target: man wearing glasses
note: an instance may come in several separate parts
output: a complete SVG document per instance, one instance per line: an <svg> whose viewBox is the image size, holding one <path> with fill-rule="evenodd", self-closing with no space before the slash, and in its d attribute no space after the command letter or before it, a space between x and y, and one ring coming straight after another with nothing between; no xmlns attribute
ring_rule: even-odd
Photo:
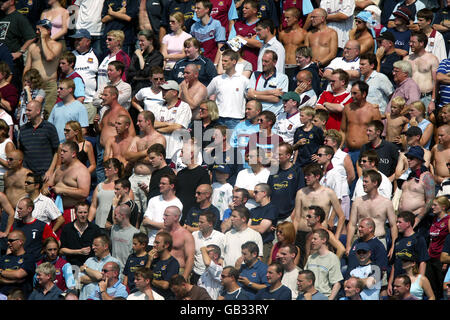
<svg viewBox="0 0 450 320"><path fill-rule="evenodd" d="M128 298L128 293L126 288L119 279L119 275L120 267L117 263L113 262L107 262L103 267L101 271L102 275L102 280L98 283L97 287L88 299L89 300L115 300L113 299L119 297Z"/></svg>
<svg viewBox="0 0 450 320"><path fill-rule="evenodd" d="M65 223L64 218L55 203L52 199L42 194L40 191L43 185L43 181L41 176L30 173L27 174L25 182L25 191L27 195L34 203L34 209L32 213L32 216L43 222L47 224L51 224L54 233ZM16 210L15 217L18 220L18 214Z"/></svg>
<svg viewBox="0 0 450 320"><path fill-rule="evenodd" d="M35 267L35 262L32 256L25 251L24 246L26 238L24 233L19 230L14 230L9 233L7 241L10 253L1 257L0 258L0 293L7 295L14 289L18 288L24 291L26 297L32 290L32 283Z"/></svg>

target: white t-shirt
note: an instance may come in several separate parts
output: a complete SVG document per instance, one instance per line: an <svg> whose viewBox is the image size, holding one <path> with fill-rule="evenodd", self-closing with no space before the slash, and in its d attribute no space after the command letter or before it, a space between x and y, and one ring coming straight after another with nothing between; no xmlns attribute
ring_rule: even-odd
<svg viewBox="0 0 450 320"><path fill-rule="evenodd" d="M154 108L153 112L155 117L155 121L164 122L181 125L183 129L187 129L192 117L190 105L180 100L178 105L168 109L166 105L158 106L160 107ZM177 130L169 134L164 134L166 141L166 158L171 159L174 154L177 150L182 148L182 140L180 135L177 135L177 131L183 133Z"/></svg>
<svg viewBox="0 0 450 320"><path fill-rule="evenodd" d="M160 223L164 222L163 217L165 209L170 206L177 206L182 212L183 205L178 198L168 201L164 200L162 194L157 196L153 197L149 200L146 211L145 210L144 218L147 217L151 220L156 222L160 222ZM149 245L153 245L156 235L160 231L157 229L146 228L149 239Z"/></svg>
<svg viewBox="0 0 450 320"><path fill-rule="evenodd" d="M223 267L214 263L215 262L211 261L210 265L202 275L198 281L198 286L203 287L208 293L213 300L217 300L218 297L222 288L221 281L221 276L223 269Z"/></svg>
<svg viewBox="0 0 450 320"><path fill-rule="evenodd" d="M129 296L128 294L127 300L148 300L148 297L143 292L139 291L132 293ZM165 300L164 298L153 290L152 291L152 292L154 300Z"/></svg>
<svg viewBox="0 0 450 320"><path fill-rule="evenodd" d="M262 256L263 254L263 247L262 238L260 233L248 227L245 230L238 232L233 228L225 234L225 240L223 254L224 262L224 266L234 266L236 261L241 255L241 247L245 242L249 241L253 241L258 245L259 251L259 255Z"/></svg>
<svg viewBox="0 0 450 320"><path fill-rule="evenodd" d="M233 187L228 183L222 184L218 182L214 182L212 185L213 193L212 192L211 203L219 210L220 214L220 219L223 220L223 215L225 210L229 208L229 204L232 202L233 192Z"/></svg>
<svg viewBox="0 0 450 320"><path fill-rule="evenodd" d="M101 35L103 23L101 21L101 16L103 5L103 0L94 1L90 0L76 0L74 4L79 6L78 14L76 24L76 29L86 29L90 32L91 36L99 36Z"/></svg>
<svg viewBox="0 0 450 320"><path fill-rule="evenodd" d="M285 271L281 283L290 289L291 289L292 295L292 300L296 300L296 299L298 295L298 290L297 281L298 275L301 270L297 265L292 271Z"/></svg>
<svg viewBox="0 0 450 320"><path fill-rule="evenodd" d="M7 159L5 148L6 150L6 146L9 142L13 143L11 139L7 138L1 143L0 144L0 158L6 161L6 157ZM0 164L0 175L4 175L4 173L8 170L4 166Z"/></svg>
<svg viewBox="0 0 450 320"><path fill-rule="evenodd" d="M245 95L245 90L249 82L249 79L241 74L236 73L231 77L224 73L224 74L214 77L207 87L208 92L208 96L215 94L220 117L227 117L237 119L241 119L245 117L245 106L246 102Z"/></svg>
<svg viewBox="0 0 450 320"><path fill-rule="evenodd" d="M141 89L136 93L135 98L139 101L144 103L144 110L148 110L153 112L154 109L163 105L164 104L164 100L162 96L162 91L158 92L160 93L155 94L151 88L152 87L146 87Z"/></svg>
<svg viewBox="0 0 450 320"><path fill-rule="evenodd" d="M263 168L259 173L255 175L251 168L247 168L249 169L244 169L239 172L236 179L235 187L242 188L253 191L256 185L260 183L266 183L270 175L270 171L266 168ZM249 199L246 204L246 206L249 210L258 206L259 206L254 199Z"/></svg>
<svg viewBox="0 0 450 320"><path fill-rule="evenodd" d="M382 173L378 171L381 175L382 176L382 180L380 185L378 188L378 193L384 197L388 199L391 199L392 193L392 184L388 178ZM363 176L359 177L355 186L355 188L352 200L354 201L357 197L360 197L366 195L366 194L363 189Z"/></svg>
<svg viewBox="0 0 450 320"><path fill-rule="evenodd" d="M96 56L92 48L88 52L81 54L76 50L71 51L76 57L76 61L74 69L82 78L84 82L85 86L85 98L84 102L89 103L93 101L96 92L97 86L97 81L96 79L99 66L98 58Z"/></svg>
<svg viewBox="0 0 450 320"><path fill-rule="evenodd" d="M281 112L277 117L277 119L272 131L282 137L284 141L292 145L294 141L294 134L297 128L303 125L301 124L299 112L296 113L288 117L287 112Z"/></svg>
<svg viewBox="0 0 450 320"><path fill-rule="evenodd" d="M222 252L224 248L225 235L217 230L213 230L210 236L205 238L200 231L196 231L192 233L193 239L194 237L195 246L194 265L193 270L196 274L201 275L205 272L206 268L205 264L203 262L202 254L200 249L209 245L213 244L218 246Z"/></svg>

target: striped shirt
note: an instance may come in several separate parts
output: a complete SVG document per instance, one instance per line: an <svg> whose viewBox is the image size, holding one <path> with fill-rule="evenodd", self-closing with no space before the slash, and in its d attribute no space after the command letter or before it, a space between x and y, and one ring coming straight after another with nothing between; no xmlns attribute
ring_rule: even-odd
<svg viewBox="0 0 450 320"><path fill-rule="evenodd" d="M24 154L24 161L23 166L40 175L44 175L48 169L52 161L54 154L58 148L59 142L57 131L54 125L44 119L40 125L36 128L29 122L21 127L19 136L18 138L19 148Z"/></svg>

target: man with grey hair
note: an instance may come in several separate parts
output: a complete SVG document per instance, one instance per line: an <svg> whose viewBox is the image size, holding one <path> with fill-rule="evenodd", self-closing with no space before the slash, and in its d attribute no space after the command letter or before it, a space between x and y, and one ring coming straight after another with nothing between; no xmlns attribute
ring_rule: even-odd
<svg viewBox="0 0 450 320"><path fill-rule="evenodd" d="M421 96L420 88L416 82L412 78L412 67L410 62L405 60L396 61L393 65L393 72L392 70L393 77L396 87L386 108L385 113L391 113L391 107L392 99L398 96L402 96L406 101L406 106L409 106L413 102L420 100Z"/></svg>
<svg viewBox="0 0 450 320"><path fill-rule="evenodd" d="M123 266L125 265L128 257L132 252L133 235L139 232L130 222L131 208L127 204L123 203L115 208L113 213L114 217L114 224L111 229L112 256L120 260Z"/></svg>
<svg viewBox="0 0 450 320"><path fill-rule="evenodd" d="M55 285L54 281L56 278L56 269L54 265L50 262L44 262L36 267L36 277L38 285L33 291L28 298L28 300L60 300L62 291Z"/></svg>
<svg viewBox="0 0 450 320"><path fill-rule="evenodd" d="M273 227L276 227L279 210L271 201L271 187L266 183L258 183L254 189L254 199L260 205L250 210L250 214L249 227L261 234L263 242L263 262L267 263L273 244L274 236L275 238Z"/></svg>

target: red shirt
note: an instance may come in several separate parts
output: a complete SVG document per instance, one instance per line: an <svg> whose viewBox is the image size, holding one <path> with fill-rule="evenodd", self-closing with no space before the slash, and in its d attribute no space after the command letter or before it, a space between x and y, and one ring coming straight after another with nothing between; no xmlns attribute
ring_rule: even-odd
<svg viewBox="0 0 450 320"><path fill-rule="evenodd" d="M317 103L319 105L323 105L325 102L341 104L343 106L347 105L352 102L351 94L347 91L341 94L337 95L334 94L330 91L324 91L319 97ZM327 122L325 127L327 130L332 129L340 130L341 123L342 117L342 112L329 112L329 118Z"/></svg>
<svg viewBox="0 0 450 320"><path fill-rule="evenodd" d="M448 225L450 216L448 215L438 221L437 216L433 220L433 224L431 225L429 234L430 236L429 253L428 251L430 257L439 259L443 248L446 236L449 234Z"/></svg>
<svg viewBox="0 0 450 320"><path fill-rule="evenodd" d="M246 38L250 38L256 34L256 21L253 25L249 25L244 21L239 20L235 22L234 26L236 34ZM259 51L259 48L251 48L245 45L242 50L242 55L243 59L251 63L253 67L253 70L257 70L257 63Z"/></svg>

